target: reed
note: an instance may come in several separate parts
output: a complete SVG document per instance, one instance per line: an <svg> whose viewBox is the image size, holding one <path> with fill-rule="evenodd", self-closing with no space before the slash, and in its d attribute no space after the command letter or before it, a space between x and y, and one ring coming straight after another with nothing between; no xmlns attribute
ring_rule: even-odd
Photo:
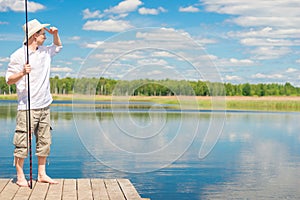
<svg viewBox="0 0 300 200"><path fill-rule="evenodd" d="M285 96L275 97L271 96L265 97L244 97L240 96L228 97L224 97L215 101L212 97L176 96L103 96L99 95L95 96L89 96L83 95L79 96L67 95L53 95L53 100L70 101L74 99L79 100L102 101L135 102L150 102L156 104L160 104L164 106L169 107L181 109L192 109L209 110L219 108L218 103L224 105L223 108L227 110L246 110L269 111L276 111L299 112L300 110L300 97L293 97ZM16 95L0 95L0 100L15 100L17 99ZM213 108L214 105L218 105Z"/></svg>

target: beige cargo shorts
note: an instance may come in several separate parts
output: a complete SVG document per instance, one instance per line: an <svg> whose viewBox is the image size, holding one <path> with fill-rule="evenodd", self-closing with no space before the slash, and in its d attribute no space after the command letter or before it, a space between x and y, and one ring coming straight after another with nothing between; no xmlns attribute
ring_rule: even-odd
<svg viewBox="0 0 300 200"><path fill-rule="evenodd" d="M50 153L51 138L50 125L50 107L39 109L35 109L31 110L31 129L32 133L34 133L36 141L36 156L47 157ZM14 156L21 158L26 158L28 154L28 149L27 147L29 143L28 142L26 122L28 111L18 111L16 119L16 128L13 143L15 146L14 152Z"/></svg>

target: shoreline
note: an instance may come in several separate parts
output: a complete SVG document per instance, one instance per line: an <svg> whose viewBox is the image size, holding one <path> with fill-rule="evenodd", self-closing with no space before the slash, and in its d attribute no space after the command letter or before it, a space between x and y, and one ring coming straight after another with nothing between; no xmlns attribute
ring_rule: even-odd
<svg viewBox="0 0 300 200"><path fill-rule="evenodd" d="M226 110L244 110L255 111L253 110L262 111L277 111L300 112L300 96L265 96L261 97L247 96L223 96L219 97L203 96L114 96L92 95L91 96L85 95L75 96L77 95L57 95L53 94L53 101L71 101L74 99L81 101L112 102L110 101L119 102L146 102L166 105L183 109L212 109L212 104L216 108L220 107ZM18 96L14 95L0 95L0 100L16 100Z"/></svg>

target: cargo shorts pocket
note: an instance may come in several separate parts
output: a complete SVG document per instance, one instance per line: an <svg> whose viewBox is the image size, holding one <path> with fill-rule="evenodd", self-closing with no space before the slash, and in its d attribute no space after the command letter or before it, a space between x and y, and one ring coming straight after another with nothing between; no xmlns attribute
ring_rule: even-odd
<svg viewBox="0 0 300 200"><path fill-rule="evenodd" d="M14 144L16 148L22 148L27 149L27 133L25 132L15 132L13 140L13 144Z"/></svg>
<svg viewBox="0 0 300 200"><path fill-rule="evenodd" d="M19 111L17 112L16 123L16 132L27 132L27 128L26 115L27 115L26 111Z"/></svg>

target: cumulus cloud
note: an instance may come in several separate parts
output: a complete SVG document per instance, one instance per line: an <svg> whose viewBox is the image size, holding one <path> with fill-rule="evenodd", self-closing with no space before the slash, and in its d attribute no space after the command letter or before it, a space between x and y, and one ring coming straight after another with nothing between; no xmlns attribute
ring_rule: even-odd
<svg viewBox="0 0 300 200"><path fill-rule="evenodd" d="M143 7L138 10L139 14L144 15L157 15L164 12L167 12L167 10L162 7L160 7L156 9L152 8L147 8Z"/></svg>
<svg viewBox="0 0 300 200"><path fill-rule="evenodd" d="M68 38L73 41L77 41L81 39L80 36L75 36Z"/></svg>
<svg viewBox="0 0 300 200"><path fill-rule="evenodd" d="M257 29L251 28L250 30L233 32L229 32L228 34L230 37L247 38L283 38L281 39L293 38L291 39L299 38L300 33L300 29L295 28L277 29L267 26L268 27L258 28Z"/></svg>
<svg viewBox="0 0 300 200"><path fill-rule="evenodd" d="M285 71L288 73L291 73L299 71L298 70L294 68L289 68Z"/></svg>
<svg viewBox="0 0 300 200"><path fill-rule="evenodd" d="M291 52L291 49L286 47L279 47L265 46L261 46L263 47L258 47L250 52L253 56L255 58L259 60L265 60L272 59L276 59L288 54Z"/></svg>
<svg viewBox="0 0 300 200"><path fill-rule="evenodd" d="M84 24L83 29L84 30L105 31L108 32L119 32L127 30L133 27L130 23L130 22L123 20L117 20L109 19L107 20L96 20L88 21Z"/></svg>
<svg viewBox="0 0 300 200"><path fill-rule="evenodd" d="M287 54L292 52L291 48L300 45L300 12L299 14L300 1L292 0L281 1L277 0L273 1L267 0L261 0L245 1L237 0L233 1L221 0L213 1L207 0L203 0L203 4L206 11L222 14L232 15L232 17L227 19L226 22L233 23L244 28L242 31L232 31L228 33L228 36L234 39L239 39L242 45L252 47L253 49L247 52L253 54L253 58L256 58L260 60L277 59Z"/></svg>
<svg viewBox="0 0 300 200"><path fill-rule="evenodd" d="M107 13L119 14L132 12L136 10L138 7L139 6L143 4L140 0L125 0L121 2L118 5L105 10L104 12Z"/></svg>
<svg viewBox="0 0 300 200"><path fill-rule="evenodd" d="M3 0L1 1L0 2L0 12L6 12L11 11L20 12L24 12L24 0L14 0L16 1L8 0ZM27 4L28 12L34 12L45 9L45 6L39 3L34 2L29 0Z"/></svg>
<svg viewBox="0 0 300 200"><path fill-rule="evenodd" d="M267 74L257 73L254 75L252 75L252 78L263 79L279 79L283 78L283 75L281 74Z"/></svg>
<svg viewBox="0 0 300 200"><path fill-rule="evenodd" d="M243 59L239 60L234 58L230 58L232 59L229 59L230 63L235 64L242 65L240 64L245 65L252 65L254 62L251 60L247 59Z"/></svg>
<svg viewBox="0 0 300 200"><path fill-rule="evenodd" d="M263 38L245 38L240 40L241 44L243 44L249 46L299 46L300 44L300 40L291 40L281 39Z"/></svg>
<svg viewBox="0 0 300 200"><path fill-rule="evenodd" d="M179 8L179 12L189 12L193 13L201 11L199 9L199 8L193 6L190 6L186 7L181 7Z"/></svg>
<svg viewBox="0 0 300 200"><path fill-rule="evenodd" d="M228 14L237 16L232 19L232 23L233 22L241 26L263 26L284 27L300 27L300 15L299 11L300 3L299 1L292 0L280 1L260 0L246 1L235 1L221 0L215 1L207 0L203 0L203 4L204 4L207 11L214 12L222 14Z"/></svg>
<svg viewBox="0 0 300 200"><path fill-rule="evenodd" d="M72 72L73 70L71 68L65 67L52 67L51 70L51 72Z"/></svg>
<svg viewBox="0 0 300 200"><path fill-rule="evenodd" d="M162 29L157 29L155 30L150 32L150 31L145 32L141 31L137 32L136 37L140 39L151 40L158 40L156 41L162 40L167 41L171 41L182 40L184 36L185 37L191 38L190 34L188 32L180 30L176 30L172 28L160 28ZM184 42L183 40L182 42Z"/></svg>
<svg viewBox="0 0 300 200"><path fill-rule="evenodd" d="M153 58L151 59L142 59L138 60L137 64L138 63L140 65L161 65L163 66L168 64L169 63L165 60L163 59L159 59Z"/></svg>
<svg viewBox="0 0 300 200"><path fill-rule="evenodd" d="M103 19L101 20L90 20L86 22L83 26L83 30L105 31L108 32L119 32L127 30L133 27L130 22L122 19L123 18L127 17L130 12L133 12L137 10L139 6L143 4L140 0L124 0L119 3L115 6L109 8L102 11L98 10L92 11L88 8L82 11L83 17L83 19L90 19L94 18L99 19Z"/></svg>
<svg viewBox="0 0 300 200"><path fill-rule="evenodd" d="M226 66L237 67L252 66L256 63L253 60L249 59L241 59L231 58L227 59L223 58L219 58L216 56L210 56L211 59L217 66L228 67Z"/></svg>
<svg viewBox="0 0 300 200"><path fill-rule="evenodd" d="M9 57L7 57L1 58L0 56L0 62L9 62L10 58L9 60Z"/></svg>
<svg viewBox="0 0 300 200"><path fill-rule="evenodd" d="M225 78L225 80L230 81L238 81L242 79L241 77L235 75L231 76L230 75L226 75Z"/></svg>
<svg viewBox="0 0 300 200"><path fill-rule="evenodd" d="M83 19L98 18L99 18L103 17L103 13L102 15L101 11L98 10L91 12L88 8L82 11L83 17Z"/></svg>

